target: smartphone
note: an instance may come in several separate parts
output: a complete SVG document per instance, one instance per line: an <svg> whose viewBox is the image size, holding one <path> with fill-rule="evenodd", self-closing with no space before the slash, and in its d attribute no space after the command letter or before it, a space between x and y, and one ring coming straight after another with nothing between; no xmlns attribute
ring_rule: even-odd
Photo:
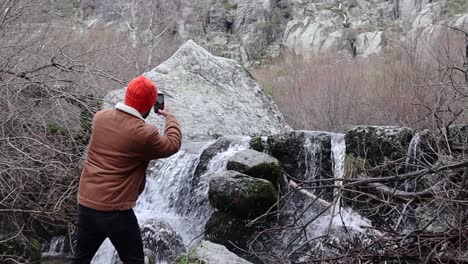
<svg viewBox="0 0 468 264"><path fill-rule="evenodd" d="M164 110L164 94L162 93L158 93L157 95L157 99L155 104L154 107L154 112L157 113L158 113L158 110Z"/></svg>

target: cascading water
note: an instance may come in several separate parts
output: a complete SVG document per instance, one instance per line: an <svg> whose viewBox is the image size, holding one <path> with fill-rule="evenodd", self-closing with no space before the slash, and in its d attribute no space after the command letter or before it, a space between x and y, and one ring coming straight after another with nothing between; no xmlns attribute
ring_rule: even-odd
<svg viewBox="0 0 468 264"><path fill-rule="evenodd" d="M194 187L192 180L202 152L212 143L188 143L175 155L165 160L159 160L149 169L150 173L148 177L144 193L140 197L134 211L141 225L150 220L160 220L169 224L182 238L186 247L203 232L205 224L213 211L209 204L208 197L208 186L210 177L226 168L227 160L238 152L248 148L250 137L239 137L233 139L227 150L220 152L209 161L206 172L202 173ZM112 264L117 262L116 252L108 238L103 244L94 258L92 264Z"/></svg>
<svg viewBox="0 0 468 264"><path fill-rule="evenodd" d="M319 218L314 226L314 234L317 236L322 235L327 232L332 228L344 228L345 231L350 229L357 232L364 232L363 226L371 226L371 222L350 209L342 207L341 204L340 189L335 189L334 194L333 204L328 213ZM345 135L343 134L328 133L331 138L331 146L333 166L333 175L335 179L342 179L344 176L344 168L346 153ZM334 182L335 185L341 187L344 183L339 180Z"/></svg>
<svg viewBox="0 0 468 264"><path fill-rule="evenodd" d="M51 240L46 249L42 249L42 256L45 257L53 257L64 254L66 243L66 237L64 236L53 236Z"/></svg>
<svg viewBox="0 0 468 264"><path fill-rule="evenodd" d="M366 227L371 226L371 222L358 214L349 208L342 207L339 197L340 189L332 189L325 187L321 188L315 184L309 185L306 184L304 188L307 192L312 193L315 188L307 190L308 187L318 187L317 195L323 191L328 192L333 192L333 195L323 195L319 198L333 199L319 204L311 195L299 194L292 205L294 211L292 217L293 221L300 225L306 225L305 229L301 228L299 229L307 231L299 233L292 229L289 234L282 238L284 242L281 244L284 246L279 253L284 256L286 250L291 254L305 250L307 251L307 245L311 249L317 249L320 254L328 254L334 250L321 243L320 238L329 237L340 243L351 243L355 239L359 239L364 238L368 235ZM327 151L327 145L331 143L331 158L333 162L333 177L340 179L344 178L345 149L345 139L343 134L338 134L322 132L305 132L304 153L305 172L304 179L309 182L321 179L325 179L328 172L327 165L323 163L328 162ZM335 181L334 186L342 186L343 181ZM324 185L333 184L333 180L331 182ZM330 207L325 206L326 203L330 204ZM292 218L288 218L290 222Z"/></svg>
<svg viewBox="0 0 468 264"><path fill-rule="evenodd" d="M421 138L419 133L415 133L408 147L406 160L404 169L406 173L413 172L419 169L418 165L420 161L421 148ZM407 208L403 211L405 212L400 223L399 228L410 230L414 230L416 223L414 212L415 208L412 204L408 204ZM404 191L409 192L415 192L417 188L417 179L412 179L404 181Z"/></svg>

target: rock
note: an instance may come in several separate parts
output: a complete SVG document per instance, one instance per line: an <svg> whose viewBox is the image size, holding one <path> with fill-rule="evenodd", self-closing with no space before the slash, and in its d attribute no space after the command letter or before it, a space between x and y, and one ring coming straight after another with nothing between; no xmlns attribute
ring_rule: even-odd
<svg viewBox="0 0 468 264"><path fill-rule="evenodd" d="M266 151L268 147L267 141L267 137L255 137L251 139L250 144L250 148L257 151L262 152Z"/></svg>
<svg viewBox="0 0 468 264"><path fill-rule="evenodd" d="M207 14L206 20L199 23L199 18L197 18L197 9L201 9L199 5L186 2L183 14L183 18L179 22L179 33L183 39L194 39L216 55L235 59L244 64L262 59L270 54L278 54L280 49L281 36L287 21L284 17L286 11L281 7L285 3L278 3L285 1L259 0L216 0L207 5L209 10L204 10Z"/></svg>
<svg viewBox="0 0 468 264"><path fill-rule="evenodd" d="M411 42L415 49L415 53L421 56L432 56L435 48L427 48L428 43L433 43L440 39L446 38L447 33L452 31L441 25L446 25L468 31L468 10L464 14L455 16L442 20L438 17L434 19L435 13L423 9L413 21L413 28L403 33L401 40L404 41ZM434 10L438 10L436 5L434 5ZM468 2L466 2L467 8L468 8ZM442 10L445 8L442 5ZM431 19L433 21L429 23Z"/></svg>
<svg viewBox="0 0 468 264"><path fill-rule="evenodd" d="M302 20L293 20L288 22L283 38L283 44L285 48L295 53L312 55L333 48L339 48L339 44L341 41L342 33L338 30L342 27L341 24L340 18L336 16L333 12L326 10L317 13L316 17L307 17Z"/></svg>
<svg viewBox="0 0 468 264"><path fill-rule="evenodd" d="M240 172L256 178L260 178L265 179L271 182L276 186L278 181L283 175L282 167L278 160L274 158L267 154L253 150L245 150L238 153L228 160L227 166L227 170L231 170Z"/></svg>
<svg viewBox="0 0 468 264"><path fill-rule="evenodd" d="M172 261L181 254L186 252L184 244L182 239L172 228L169 224L161 221L156 220L152 220L151 222L143 224L141 228L142 237L145 254L145 257L149 259L150 263L158 263L164 261L168 262Z"/></svg>
<svg viewBox="0 0 468 264"><path fill-rule="evenodd" d="M267 153L279 160L283 166L284 171L293 178L303 181L310 181L320 179L324 179L333 177L333 168L331 154L331 138L330 134L320 132L300 131L291 132L273 135L268 137L267 142ZM325 185L329 185L331 182L323 181L325 182L307 184L307 187L311 187ZM323 198L330 199L333 192L331 189L326 191Z"/></svg>
<svg viewBox="0 0 468 264"><path fill-rule="evenodd" d="M416 28L425 26L429 26L433 24L435 20L439 17L442 11L441 3L431 3L427 5L424 9L420 10L412 21L412 28Z"/></svg>
<svg viewBox="0 0 468 264"><path fill-rule="evenodd" d="M424 30L431 35L431 41L442 35L432 33L437 25L445 24L445 20L456 20L456 15L468 13L468 2L461 0L440 1L426 0L342 0L338 1L320 0L314 1L292 0L202 0L196 1L182 0L172 4L171 12L175 8L178 16L171 31L182 41L193 39L214 54L237 60L244 65L251 65L266 58L278 56L283 47L288 51L306 56L332 51L345 55L353 54L352 41L360 41L356 55L369 56L375 53L380 53L390 44L398 45L404 35L414 36L412 29L429 26L432 30ZM80 9L84 24L92 25L115 20L119 17L108 4L93 1L81 5ZM139 13L150 10L150 4L139 3ZM425 35L416 34L416 39L426 44ZM123 14L129 13L131 5L122 5ZM115 24L116 29L123 30L127 26ZM70 15L76 12L76 8L68 7ZM347 33L350 29L358 33L352 36ZM386 32L384 38L382 32Z"/></svg>
<svg viewBox="0 0 468 264"><path fill-rule="evenodd" d="M468 125L460 124L458 125L453 125L449 126L447 130L447 134L449 141L451 151L467 153L468 145ZM442 141L441 146L447 145L447 143Z"/></svg>
<svg viewBox="0 0 468 264"><path fill-rule="evenodd" d="M210 241L202 241L200 244L190 249L188 256L181 256L176 263L193 264L230 264L251 264L251 262L246 261L228 250L224 246L209 242Z"/></svg>
<svg viewBox="0 0 468 264"><path fill-rule="evenodd" d="M228 149L231 144L232 144L234 140L233 138L226 137L222 137L218 139L212 144L205 149L203 151L201 155L200 154L199 162L195 170L194 179L198 178L201 174L207 171L209 163L216 155Z"/></svg>
<svg viewBox="0 0 468 264"><path fill-rule="evenodd" d="M423 7L432 2L431 0L401 0L399 1L398 2L398 7L399 13L401 18L410 18L414 17L420 12Z"/></svg>
<svg viewBox="0 0 468 264"><path fill-rule="evenodd" d="M173 229L169 224L163 221L153 219L144 223L140 227L145 258L145 263L169 263L176 259L180 254L184 254L186 250L181 237ZM99 264L103 263L112 264L122 264L118 254L109 239L106 239L103 243L94 257L91 263Z"/></svg>
<svg viewBox="0 0 468 264"><path fill-rule="evenodd" d="M369 32L358 34L356 37L356 49L357 55L361 55L363 57L367 57L373 55L379 54L382 50L382 49L385 45L385 40L386 42L385 36L383 31L380 31L376 32Z"/></svg>
<svg viewBox="0 0 468 264"><path fill-rule="evenodd" d="M243 250L246 250L248 244L258 231L265 229L261 224L255 224L252 226L246 226L251 220L242 219L233 215L228 213L214 212L205 225L205 239L212 242L226 246L229 250L247 259L248 256L244 257L243 254Z"/></svg>
<svg viewBox="0 0 468 264"><path fill-rule="evenodd" d="M177 117L181 124L184 139L195 140L203 135L217 138L223 135L270 135L291 130L284 120L282 115L270 97L242 66L232 60L214 56L192 41L188 41L169 59L151 71L143 74L154 81L160 91L166 93L166 100L172 111ZM112 108L114 103L123 100L125 90L121 89L108 95L106 99L113 103L106 106ZM160 129L164 123L159 115L151 114L146 121L153 124L160 124Z"/></svg>
<svg viewBox="0 0 468 264"><path fill-rule="evenodd" d="M346 154L364 160L366 164L372 167L380 165L385 161L393 161L405 157L408 149L409 144L413 136L413 132L411 129L404 127L376 126L357 126L348 131L345 136L346 148Z"/></svg>
<svg viewBox="0 0 468 264"><path fill-rule="evenodd" d="M376 126L358 126L353 128L345 135L346 151L345 177L354 177L358 174L364 174L371 177L377 177L393 175L396 173L405 173L409 168L406 164L408 148L413 137L413 132L410 128L400 127ZM351 207L365 217L369 218L374 226L393 226L398 222L399 216L398 210L402 210L404 203L384 204L381 202L391 198L388 194L379 191L366 185L349 188L343 192L343 200L344 204ZM397 185L391 183L387 185L382 186L391 190L404 190L405 183ZM410 221L403 221L405 225L413 224ZM361 195L361 193L367 193L372 195ZM411 188L410 183L406 187Z"/></svg>
<svg viewBox="0 0 468 264"><path fill-rule="evenodd" d="M235 215L240 217L249 219L254 218L263 214L272 206L277 202L278 195L272 183L266 180L254 178L238 172L232 171L225 171L212 177L210 181L208 194L209 196L210 204L222 212L230 212Z"/></svg>

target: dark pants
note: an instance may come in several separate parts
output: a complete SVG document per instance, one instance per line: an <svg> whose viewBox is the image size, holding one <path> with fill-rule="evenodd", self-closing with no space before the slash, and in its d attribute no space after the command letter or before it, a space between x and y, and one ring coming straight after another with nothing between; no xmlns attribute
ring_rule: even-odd
<svg viewBox="0 0 468 264"><path fill-rule="evenodd" d="M123 263L144 263L144 257L141 234L137 220L134 214L133 210L117 211L108 212L98 211L79 205L78 208L78 219L77 242L75 251L75 255L72 259L71 263L77 264L90 263L96 252L107 237L109 238L117 251Z"/></svg>

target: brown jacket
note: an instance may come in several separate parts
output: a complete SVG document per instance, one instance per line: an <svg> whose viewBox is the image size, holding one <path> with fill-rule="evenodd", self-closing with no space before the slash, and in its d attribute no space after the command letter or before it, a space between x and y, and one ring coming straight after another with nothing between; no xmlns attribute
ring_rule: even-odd
<svg viewBox="0 0 468 264"><path fill-rule="evenodd" d="M160 135L159 131L154 127L145 123L142 117L136 110L122 104L117 104L116 109L100 110L94 117L90 142L86 159L80 180L78 195L78 203L89 208L103 211L126 210L134 207L137 199L144 187L145 181L145 174L149 161L153 159L164 158L172 155L180 149L182 137L180 126L176 118L172 115L166 116L164 135Z"/></svg>

